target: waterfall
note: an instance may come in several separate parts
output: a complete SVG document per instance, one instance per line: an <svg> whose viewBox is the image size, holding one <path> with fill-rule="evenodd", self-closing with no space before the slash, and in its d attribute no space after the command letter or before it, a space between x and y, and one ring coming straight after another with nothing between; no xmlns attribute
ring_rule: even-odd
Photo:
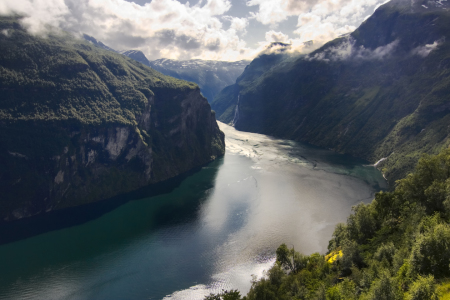
<svg viewBox="0 0 450 300"><path fill-rule="evenodd" d="M236 124L239 119L239 109L240 99L240 95L238 95L238 99L235 109L235 113L234 118L232 122L232 126L236 125Z"/></svg>

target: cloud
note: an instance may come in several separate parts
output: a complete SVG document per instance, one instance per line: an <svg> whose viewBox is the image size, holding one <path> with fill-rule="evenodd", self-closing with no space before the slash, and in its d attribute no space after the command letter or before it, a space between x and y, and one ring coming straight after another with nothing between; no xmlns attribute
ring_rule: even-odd
<svg viewBox="0 0 450 300"><path fill-rule="evenodd" d="M386 2L386 0L300 0L249 0L247 3L248 6L258 6L258 11L252 14L253 17L263 24L274 24L279 23L285 20L290 16L295 16L310 13L319 17L324 18L331 15L336 15L342 18L343 17L350 21L362 20L363 17L367 15L367 11L371 10L381 4Z"/></svg>
<svg viewBox="0 0 450 300"><path fill-rule="evenodd" d="M226 31L223 27L221 16L230 9L232 3L228 0L206 0L192 6L188 3L183 4L175 0L154 0L142 6L122 0L2 0L0 4L0 14L5 15L16 13L24 16L22 23L31 33L36 34L44 33L52 27L77 33L84 33L93 36L107 45L117 50L137 49L143 51L151 60L163 57L178 59L200 58L207 59L220 59L224 57L232 60L239 59L249 51L242 37L248 24L248 20L244 18L227 18L232 23Z"/></svg>
<svg viewBox="0 0 450 300"><path fill-rule="evenodd" d="M431 52L437 48L442 42L442 40L437 40L439 41L436 41L432 44L427 44L423 46L416 47L416 48L412 50L412 54L414 55L418 55L424 57L428 56Z"/></svg>
<svg viewBox="0 0 450 300"><path fill-rule="evenodd" d="M379 60L384 59L391 55L395 50L399 44L399 40L396 40L386 45L377 48L373 50L367 49L363 46L357 47L355 45L355 40L351 36L347 36L345 41L341 42L339 45L327 48L325 50L308 57L309 60L319 60L327 62L334 61L341 61L350 59L361 60Z"/></svg>
<svg viewBox="0 0 450 300"><path fill-rule="evenodd" d="M15 0L3 0L0 4L0 14L7 15L16 13L28 16L27 18L23 19L23 25L33 34L46 30L47 25L58 27L60 23L64 21L64 16L68 14L69 10L63 0L37 0L33 1L29 0L21 1Z"/></svg>
<svg viewBox="0 0 450 300"><path fill-rule="evenodd" d="M265 37L266 41L270 43L272 42L276 42L289 43L289 36L281 32L276 32L272 30L268 32L266 32Z"/></svg>
<svg viewBox="0 0 450 300"><path fill-rule="evenodd" d="M251 59L273 41L291 42L293 51L309 51L342 34L353 31L375 7L386 0L247 0L247 6L253 6L255 12L245 17L228 16L232 4L231 0L201 0L193 6L188 1L184 4L176 0L151 0L143 6L123 0L0 0L0 15L17 13L25 16L22 23L33 34L44 33L52 28L56 28L77 33L85 33L96 38L112 48L119 50L135 49L143 51L150 60L159 58L186 59L194 58L226 60ZM245 41L250 22L255 26L270 25L270 29L265 35L265 39L259 43L256 49L248 47ZM294 35L289 38L287 34L274 29L275 27L292 16L298 18L297 26L294 31ZM304 47L304 42L312 40L314 47Z"/></svg>
<svg viewBox="0 0 450 300"><path fill-rule="evenodd" d="M230 22L230 28L231 28L237 31L243 31L245 34L246 30L247 26L248 26L249 22L247 18L242 18L234 17L226 15L227 16L223 16L222 19Z"/></svg>
<svg viewBox="0 0 450 300"><path fill-rule="evenodd" d="M258 11L252 14L252 17L263 24L275 26L293 16L297 16L298 20L297 29L293 32L298 35L299 42L304 42L314 40L315 44L323 44L341 35L352 31L364 21L367 16L371 14L376 7L386 2L386 0L284 0L249 0L246 5L253 6L258 6Z"/></svg>
<svg viewBox="0 0 450 300"><path fill-rule="evenodd" d="M355 56L356 58L365 59L383 59L389 56L394 52L397 47L399 43L398 39L384 46L379 47L374 50L366 49L362 46L356 51Z"/></svg>

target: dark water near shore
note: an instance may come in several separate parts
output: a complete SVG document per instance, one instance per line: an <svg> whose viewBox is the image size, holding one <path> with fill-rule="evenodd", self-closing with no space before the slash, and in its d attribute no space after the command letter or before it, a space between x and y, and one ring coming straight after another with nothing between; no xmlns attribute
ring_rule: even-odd
<svg viewBox="0 0 450 300"><path fill-rule="evenodd" d="M369 202L380 188L385 188L385 182L378 171L364 162L353 158L310 146L250 133L237 132L232 128L221 125L226 134L227 152L225 157L212 163L184 180L169 193L128 202L97 218L76 226L51 231L0 246L0 299L164 299L201 299L210 292L233 288L246 292L250 286L251 274L261 275L273 262L275 249L284 242L307 254L314 252L324 253L336 223L345 221L353 205L359 202Z"/></svg>

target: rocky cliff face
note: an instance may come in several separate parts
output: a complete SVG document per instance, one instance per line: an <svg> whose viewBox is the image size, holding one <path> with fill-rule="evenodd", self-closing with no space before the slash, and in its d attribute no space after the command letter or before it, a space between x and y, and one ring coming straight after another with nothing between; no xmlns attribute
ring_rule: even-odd
<svg viewBox="0 0 450 300"><path fill-rule="evenodd" d="M234 86L225 88L211 104L221 121L232 122L237 105L240 117L233 123L238 130L258 132L307 142L366 159L374 163L381 160L377 166L382 170L392 185L411 171L422 153L437 153L450 144L448 125L450 114L449 106L450 60L450 5L443 1L422 1L396 0L383 5L352 34L333 40L311 54L302 56L262 55L252 62Z"/></svg>
<svg viewBox="0 0 450 300"><path fill-rule="evenodd" d="M123 56L96 48L88 43L66 35L59 35L42 38L29 36L20 26L15 18L1 18L0 28L7 31L8 35L0 35L0 88L2 95L0 102L0 188L0 220L9 221L105 199L171 178L207 163L224 154L224 136L217 126L214 113L196 85L168 77Z"/></svg>

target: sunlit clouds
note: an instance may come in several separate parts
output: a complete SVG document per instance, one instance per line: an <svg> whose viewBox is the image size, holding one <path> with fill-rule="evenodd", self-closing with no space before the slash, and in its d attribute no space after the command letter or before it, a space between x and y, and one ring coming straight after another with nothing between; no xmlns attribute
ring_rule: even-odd
<svg viewBox="0 0 450 300"><path fill-rule="evenodd" d="M316 47L342 34L353 31L384 0L248 0L201 0L195 3L173 0L154 0L138 4L121 0L1 0L0 5L0 14L5 15L16 13L25 16L21 23L33 34L44 33L52 28L57 28L78 34L85 33L94 37L109 46L117 50L137 49L142 51L151 60L159 58L186 59L197 58L219 60L228 60L251 59L271 42L292 43L294 49L303 50L303 42L313 40ZM283 26L293 18L297 18L296 26ZM233 5L242 6L237 17ZM260 38L258 43L249 43L250 38Z"/></svg>

